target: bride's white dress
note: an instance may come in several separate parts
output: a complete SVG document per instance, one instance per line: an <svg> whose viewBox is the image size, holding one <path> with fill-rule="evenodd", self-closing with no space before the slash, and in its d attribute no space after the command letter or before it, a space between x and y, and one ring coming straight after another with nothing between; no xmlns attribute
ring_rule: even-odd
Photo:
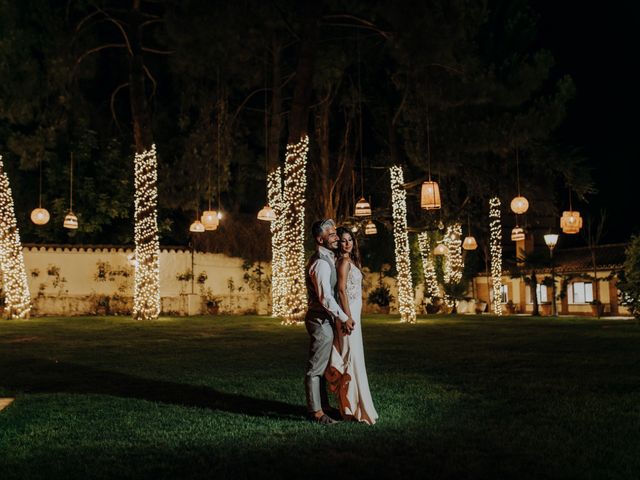
<svg viewBox="0 0 640 480"><path fill-rule="evenodd" d="M361 321L362 299L362 273L355 265L351 264L347 278L346 289L351 315L355 323L355 327L350 335L344 335L340 327L335 330L335 338L329 366L326 375L330 388L336 395L342 416L347 419L352 419L370 424L374 424L378 416L374 406L369 387L365 364Z"/></svg>

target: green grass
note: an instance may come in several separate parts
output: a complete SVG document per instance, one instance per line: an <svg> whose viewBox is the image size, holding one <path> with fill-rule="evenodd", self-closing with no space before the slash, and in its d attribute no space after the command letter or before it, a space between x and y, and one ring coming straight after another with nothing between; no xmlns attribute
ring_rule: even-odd
<svg viewBox="0 0 640 480"><path fill-rule="evenodd" d="M305 422L303 382L308 337L303 327L284 327L267 317L164 318L152 323L135 322L127 318L53 318L0 322L0 396L15 396L17 400L0 414L0 479L29 478L307 478L533 478L640 478L640 329L634 322L574 319L466 317L439 317L419 320L417 325L400 324L395 317L377 317L364 319L366 359L373 396L381 420L374 427L344 423L328 428Z"/></svg>

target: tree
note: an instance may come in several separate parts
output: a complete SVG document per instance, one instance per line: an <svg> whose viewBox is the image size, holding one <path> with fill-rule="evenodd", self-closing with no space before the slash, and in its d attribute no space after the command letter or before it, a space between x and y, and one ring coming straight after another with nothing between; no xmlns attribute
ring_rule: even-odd
<svg viewBox="0 0 640 480"><path fill-rule="evenodd" d="M546 285L547 281L538 282L538 277L540 270L548 268L550 264L549 256L545 253L535 251L528 254L520 252L515 261L512 261L511 273L512 277L519 277L523 279L530 290L531 298L533 305L532 316L539 316L539 303L537 293L537 286L539 283Z"/></svg>
<svg viewBox="0 0 640 480"><path fill-rule="evenodd" d="M626 258L623 267L623 269L619 276L618 287L620 291L620 299L622 304L627 307L632 315L638 320L640 320L640 235L634 235L625 251Z"/></svg>

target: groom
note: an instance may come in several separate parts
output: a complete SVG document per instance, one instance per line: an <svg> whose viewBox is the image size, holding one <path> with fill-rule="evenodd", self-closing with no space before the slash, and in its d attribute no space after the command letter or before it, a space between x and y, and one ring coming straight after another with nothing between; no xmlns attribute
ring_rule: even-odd
<svg viewBox="0 0 640 480"><path fill-rule="evenodd" d="M329 425L337 423L324 412L323 408L329 407L324 378L324 373L329 363L333 341L333 330L332 325L336 318L343 323L342 327L348 335L354 328L354 322L340 307L334 297L337 275L335 265L335 252L337 252L339 239L334 221L330 219L316 221L312 226L311 232L316 244L316 252L310 259L307 266L306 279L309 300L308 309L305 319L305 325L310 337L309 358L305 381L306 396L308 413L311 420L322 425Z"/></svg>

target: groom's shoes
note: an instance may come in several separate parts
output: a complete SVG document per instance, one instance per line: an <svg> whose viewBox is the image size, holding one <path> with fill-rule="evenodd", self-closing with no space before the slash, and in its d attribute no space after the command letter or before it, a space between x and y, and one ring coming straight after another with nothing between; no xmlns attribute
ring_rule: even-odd
<svg viewBox="0 0 640 480"><path fill-rule="evenodd" d="M330 417L326 414L323 415L319 417L312 417L311 420L314 424L315 423L322 425L334 425L338 423L338 422Z"/></svg>

